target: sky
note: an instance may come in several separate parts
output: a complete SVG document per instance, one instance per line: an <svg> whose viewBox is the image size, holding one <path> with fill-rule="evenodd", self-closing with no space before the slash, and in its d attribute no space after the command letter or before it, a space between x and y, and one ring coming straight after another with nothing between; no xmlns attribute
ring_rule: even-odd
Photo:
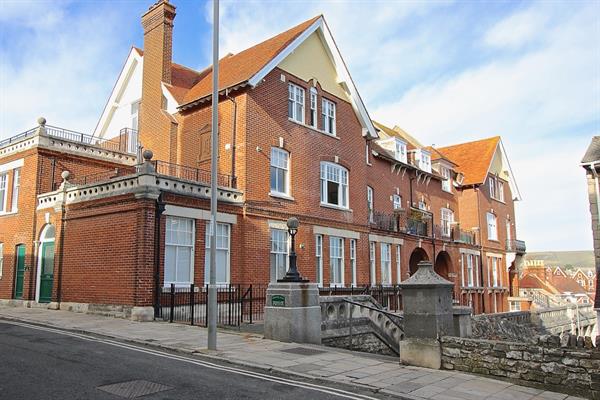
<svg viewBox="0 0 600 400"><path fill-rule="evenodd" d="M398 125L427 145L441 146L497 135L502 136L523 200L516 205L518 238L526 241L528 251L592 250L592 236L585 175L579 163L593 135L600 135L600 2L596 1L322 1L221 1L220 53L237 52L319 14L323 13L372 118L391 126ZM0 140L35 126L37 117L44 116L49 124L84 132L92 132L132 45L144 47L140 16L154 0L18 1L0 0ZM193 0L171 0L177 7L173 43L173 61L200 70L211 63L212 2Z"/></svg>

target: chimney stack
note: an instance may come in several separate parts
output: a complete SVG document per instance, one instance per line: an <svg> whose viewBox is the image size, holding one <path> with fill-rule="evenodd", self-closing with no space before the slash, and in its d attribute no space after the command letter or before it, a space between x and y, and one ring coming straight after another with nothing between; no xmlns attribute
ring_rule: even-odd
<svg viewBox="0 0 600 400"><path fill-rule="evenodd" d="M159 0L143 14L141 20L144 31L142 94L140 107L139 136L142 146L153 151L156 159L169 160L172 152L170 139L172 130L171 122L161 111L163 107L163 101L162 82L171 84L172 42L173 22L176 14L175 7L166 0Z"/></svg>

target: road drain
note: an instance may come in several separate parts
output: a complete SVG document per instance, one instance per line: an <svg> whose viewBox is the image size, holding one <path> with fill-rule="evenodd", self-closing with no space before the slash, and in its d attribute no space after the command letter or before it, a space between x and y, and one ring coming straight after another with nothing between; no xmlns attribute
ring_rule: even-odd
<svg viewBox="0 0 600 400"><path fill-rule="evenodd" d="M125 398L131 399L151 394L173 389L173 387L143 380L135 380L107 385L97 387L96 389Z"/></svg>

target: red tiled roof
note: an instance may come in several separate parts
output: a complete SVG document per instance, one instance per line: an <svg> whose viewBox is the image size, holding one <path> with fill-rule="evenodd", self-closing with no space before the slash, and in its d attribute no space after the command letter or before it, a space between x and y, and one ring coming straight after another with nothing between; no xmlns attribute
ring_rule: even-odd
<svg viewBox="0 0 600 400"><path fill-rule="evenodd" d="M534 289L542 289L547 291L550 293L556 293L556 290L548 285L545 282L535 275L529 273L519 280L519 288Z"/></svg>
<svg viewBox="0 0 600 400"><path fill-rule="evenodd" d="M485 180L487 176L487 172L492 161L495 151L500 140L499 136L489 138L480 140L451 146L438 148L437 150L459 166L457 170L465 175L464 185L478 184L482 184Z"/></svg>
<svg viewBox="0 0 600 400"><path fill-rule="evenodd" d="M294 40L316 21L322 16L319 15L296 26L265 41L247 49L237 54L222 58L219 62L219 90L232 87L245 82L257 73L290 44ZM184 104L190 103L207 96L211 94L212 86L212 68L209 68L209 72L188 91L183 101Z"/></svg>

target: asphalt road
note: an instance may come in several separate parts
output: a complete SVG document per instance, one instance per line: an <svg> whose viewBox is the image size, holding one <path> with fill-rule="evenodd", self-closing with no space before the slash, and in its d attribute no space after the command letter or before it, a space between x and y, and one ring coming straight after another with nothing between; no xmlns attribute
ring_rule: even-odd
<svg viewBox="0 0 600 400"><path fill-rule="evenodd" d="M19 325L0 319L0 400L69 400L80 399L117 400L125 398L137 398L145 400L206 399L291 399L312 400L349 399L362 400L389 397L360 391L353 387L325 385L320 382L236 367L197 357L165 352L87 335L82 335L23 324ZM167 389L137 397L128 397L159 389ZM105 385L120 385L98 389Z"/></svg>

